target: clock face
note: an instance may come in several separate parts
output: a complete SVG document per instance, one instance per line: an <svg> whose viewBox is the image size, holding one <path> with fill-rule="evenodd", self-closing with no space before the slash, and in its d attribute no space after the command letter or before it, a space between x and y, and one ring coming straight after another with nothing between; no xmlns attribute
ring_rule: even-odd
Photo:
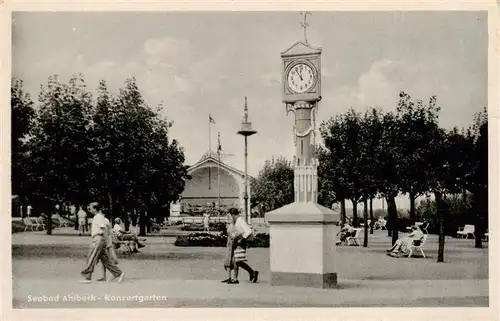
<svg viewBox="0 0 500 321"><path fill-rule="evenodd" d="M288 73L287 80L288 85L291 90L297 93L304 93L308 91L308 90L312 88L315 82L315 76L314 72L311 67L307 64L303 63L298 63L291 68Z"/></svg>

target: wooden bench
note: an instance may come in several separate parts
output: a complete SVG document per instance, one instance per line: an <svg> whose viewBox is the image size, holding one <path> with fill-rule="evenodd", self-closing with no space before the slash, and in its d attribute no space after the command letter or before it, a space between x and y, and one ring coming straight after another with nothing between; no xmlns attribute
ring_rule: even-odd
<svg viewBox="0 0 500 321"><path fill-rule="evenodd" d="M346 242L348 246L349 245L360 246L361 244L359 238L360 234L362 230L361 228L355 228L355 234L354 236L350 236L346 238Z"/></svg>

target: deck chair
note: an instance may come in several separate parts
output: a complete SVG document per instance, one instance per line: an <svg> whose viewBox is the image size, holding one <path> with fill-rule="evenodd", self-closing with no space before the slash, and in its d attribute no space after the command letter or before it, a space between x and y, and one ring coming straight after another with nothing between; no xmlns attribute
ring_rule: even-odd
<svg viewBox="0 0 500 321"><path fill-rule="evenodd" d="M163 223L158 223L153 221L151 222L150 231L153 233L159 233L163 227L164 229L165 227Z"/></svg>
<svg viewBox="0 0 500 321"><path fill-rule="evenodd" d="M35 231L36 225L35 225L30 217L26 217L22 219L25 226L24 232L26 232L29 228L31 231Z"/></svg>
<svg viewBox="0 0 500 321"><path fill-rule="evenodd" d="M460 227L458 231L457 232L457 237L463 238L467 238L467 240L469 235L471 235L475 240L475 233L474 235L475 229L474 225L465 225L464 227Z"/></svg>
<svg viewBox="0 0 500 321"><path fill-rule="evenodd" d="M64 217L59 216L58 218L59 222L59 227L68 227L70 222L69 221L69 220L62 218Z"/></svg>
<svg viewBox="0 0 500 321"><path fill-rule="evenodd" d="M386 224L387 226L387 221L385 220L381 221L377 221L378 225L378 228L380 228L380 230L387 230Z"/></svg>
<svg viewBox="0 0 500 321"><path fill-rule="evenodd" d="M423 250L423 246L424 246L428 236L427 234L424 234L423 238L422 238L420 243L418 246L413 244L408 248L408 253L409 251L408 258L409 258L413 255L414 251L418 251L422 254L423 258L426 258L425 254Z"/></svg>
<svg viewBox="0 0 500 321"><path fill-rule="evenodd" d="M59 227L57 228L64 227L66 226L65 222L59 214L53 214L51 218L56 225L53 224L53 227Z"/></svg>
<svg viewBox="0 0 500 321"><path fill-rule="evenodd" d="M420 224L420 229L426 234L428 234L428 230L427 230L429 226L429 222L428 222L426 223L425 223L421 225Z"/></svg>
<svg viewBox="0 0 500 321"><path fill-rule="evenodd" d="M361 243L360 242L359 237L362 230L363 229L357 228L355 228L355 234L354 236L350 236L346 238L346 241L347 245L351 245L360 246Z"/></svg>
<svg viewBox="0 0 500 321"><path fill-rule="evenodd" d="M44 218L41 216L40 216L36 218L37 224L38 222L39 227L41 227L41 230L45 230L46 229L45 224Z"/></svg>
<svg viewBox="0 0 500 321"><path fill-rule="evenodd" d="M123 253L129 255L133 253L132 250L130 243L133 241L123 241L119 240L117 235L116 232L112 231L111 232L112 242L115 249L117 251L121 250Z"/></svg>
<svg viewBox="0 0 500 321"><path fill-rule="evenodd" d="M31 220L31 221L34 226L34 227L38 232L39 228L40 228L44 229L44 225L43 220L39 220L39 218L35 217L29 219Z"/></svg>

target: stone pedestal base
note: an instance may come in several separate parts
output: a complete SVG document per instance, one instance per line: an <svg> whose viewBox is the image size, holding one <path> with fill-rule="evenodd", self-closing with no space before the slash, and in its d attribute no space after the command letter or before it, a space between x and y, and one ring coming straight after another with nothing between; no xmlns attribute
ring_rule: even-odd
<svg viewBox="0 0 500 321"><path fill-rule="evenodd" d="M322 288L336 288L337 282L337 273L318 274L308 273L298 273L276 272L271 272L271 285L274 286L288 286L286 285L295 286L309 287Z"/></svg>
<svg viewBox="0 0 500 321"><path fill-rule="evenodd" d="M335 288L337 283L337 275L335 271L335 226L340 218L340 214L313 202L303 203L296 202L266 214L266 219L270 224L270 243L271 285L288 285L324 288Z"/></svg>

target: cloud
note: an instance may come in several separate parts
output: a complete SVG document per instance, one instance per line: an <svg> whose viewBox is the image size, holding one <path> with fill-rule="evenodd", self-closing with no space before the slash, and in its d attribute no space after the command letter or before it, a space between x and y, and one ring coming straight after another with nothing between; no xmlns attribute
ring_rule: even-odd
<svg viewBox="0 0 500 321"><path fill-rule="evenodd" d="M144 44L143 49L146 54L155 57L161 56L168 57L178 57L185 54L189 51L189 43L186 41L170 37L161 37L159 38L152 38L147 40Z"/></svg>
<svg viewBox="0 0 500 321"><path fill-rule="evenodd" d="M282 76L280 73L276 72L268 72L260 77L264 86L275 87L281 85L282 80Z"/></svg>
<svg viewBox="0 0 500 321"><path fill-rule="evenodd" d="M458 106L464 104L450 88L456 88L459 75L455 75L453 70L443 59L431 58L412 62L400 60L381 59L373 62L368 69L360 74L354 86L350 86L343 84L333 84L328 79L324 82L328 85L323 91L323 100L321 105L325 107L320 109L319 118L323 120L346 111L351 107L361 112L370 107L377 107L386 111L395 110L397 105L399 91L405 91L415 99L426 101L433 95L437 95L439 103L443 106ZM452 124L466 127L468 120L468 114L463 114L458 120L442 112L441 117L441 125L446 127ZM474 88L463 88L472 92ZM447 109L453 111L453 107Z"/></svg>
<svg viewBox="0 0 500 321"><path fill-rule="evenodd" d="M189 92L193 89L192 88L189 81L183 78L178 76L174 76L174 80L176 85L176 89L182 92L188 93Z"/></svg>

